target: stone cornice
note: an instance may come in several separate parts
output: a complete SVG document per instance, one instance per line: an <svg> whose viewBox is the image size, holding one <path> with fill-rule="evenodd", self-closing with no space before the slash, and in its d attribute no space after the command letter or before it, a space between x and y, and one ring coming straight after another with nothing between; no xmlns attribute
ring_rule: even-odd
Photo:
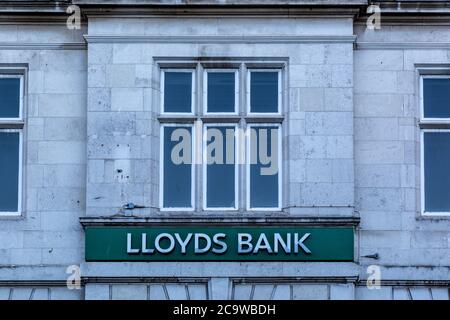
<svg viewBox="0 0 450 320"><path fill-rule="evenodd" d="M86 43L79 42L67 43L46 43L14 42L0 42L0 50L86 50L87 48Z"/></svg>
<svg viewBox="0 0 450 320"><path fill-rule="evenodd" d="M382 13L389 14L405 14L418 13L422 14L429 13L441 13L450 11L450 1L416 1L412 0L394 1L379 1L369 1L369 5L377 5L382 9Z"/></svg>
<svg viewBox="0 0 450 320"><path fill-rule="evenodd" d="M450 42L365 42L361 41L361 42L357 41L355 44L355 49L360 50L375 50L379 49L384 50L394 50L415 49L419 50L428 49L439 49L450 50Z"/></svg>
<svg viewBox="0 0 450 320"><path fill-rule="evenodd" d="M221 36L217 35L211 36L168 36L164 35L158 36L120 36L112 35L90 36L86 35L85 38L88 43L250 43L331 43L354 43L356 39L356 36L303 36Z"/></svg>
<svg viewBox="0 0 450 320"><path fill-rule="evenodd" d="M39 0L34 1L26 0L16 0L14 1L10 0L0 1L0 14L5 13L12 13L16 14L25 13L43 14L47 13L56 14L65 13L66 8L71 4L72 0L45 1Z"/></svg>
<svg viewBox="0 0 450 320"><path fill-rule="evenodd" d="M186 226L189 225L219 225L223 226L254 225L261 225L265 226L269 225L298 226L318 225L329 226L358 226L360 219L359 217L297 217L293 216L285 217L249 217L241 218L219 217L209 217L205 218L193 217L161 218L163 217L121 217L107 216L105 217L81 217L80 222L84 227L95 226L153 226L176 225Z"/></svg>
<svg viewBox="0 0 450 320"><path fill-rule="evenodd" d="M383 286L406 287L417 287L421 286L428 287L446 287L450 286L450 280L429 280L416 279L412 280L380 280L380 285ZM366 286L367 284L367 279L361 279L357 281L356 285L359 286Z"/></svg>
<svg viewBox="0 0 450 320"><path fill-rule="evenodd" d="M293 16L355 16L367 4L367 0L346 0L342 1L330 0L266 0L260 1L256 0L227 0L223 1L213 0L191 0L187 1L157 0L76 0L54 1L15 1L0 2L0 13L15 14L31 13L36 14L51 13L58 14L65 13L65 9L72 4L79 5L84 15L95 16L119 17L124 16L131 17L172 16L218 16L222 17L231 16L278 16L282 17Z"/></svg>
<svg viewBox="0 0 450 320"><path fill-rule="evenodd" d="M262 17L266 16L275 17L343 17L356 18L356 24L367 21L367 5L380 5L383 22L389 24L450 24L450 1L402 1L334 0L197 0L176 1L172 0L56 0L10 0L0 2L0 23L62 23L67 17L66 10L69 5L74 4L81 6L83 17L181 17Z"/></svg>
<svg viewBox="0 0 450 320"><path fill-rule="evenodd" d="M359 14L362 6L349 6L345 5L333 6L322 6L304 5L300 6L282 5L244 5L244 4L228 6L218 6L214 5L208 6L193 5L179 6L165 6L157 5L151 6L147 5L143 6L98 6L84 5L80 4L83 14L89 17L188 17L289 17L340 17L345 16L350 17L354 17Z"/></svg>

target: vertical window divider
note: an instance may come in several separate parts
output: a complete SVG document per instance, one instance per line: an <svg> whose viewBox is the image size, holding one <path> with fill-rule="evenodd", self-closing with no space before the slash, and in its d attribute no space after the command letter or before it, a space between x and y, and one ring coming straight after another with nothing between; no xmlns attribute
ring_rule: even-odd
<svg viewBox="0 0 450 320"><path fill-rule="evenodd" d="M247 125L245 118L247 116L247 112L248 108L247 103L249 94L248 79L248 73L246 64L242 63L240 66L240 88L242 93L240 96L240 109L238 113L241 117L239 124L240 132L239 143L244 144L239 146L239 152L242 152L242 157L243 163L239 163L239 170L240 168L239 176L243 177L245 178L239 180L240 191L239 193L240 197L238 207L240 212L245 212L247 205L247 188L246 184L247 178L247 167L245 164L248 158L246 153L247 147L247 141L246 137Z"/></svg>
<svg viewBox="0 0 450 320"><path fill-rule="evenodd" d="M196 186L196 190L203 190L202 185L205 178L203 172L202 165L203 167L203 138L203 127L204 125L200 117L205 113L203 111L205 107L204 104L204 90L205 82L204 73L204 68L202 64L198 62L197 67L197 71L196 84L198 93L196 97L196 108L194 113L196 117L197 124L198 125L194 124L194 131L198 130L199 132L195 132L200 136L195 139L193 139L194 143L194 152L198 158L194 164L194 166L199 166L198 170L196 170L195 182ZM196 192L194 199L194 207L196 212L200 212L205 209L201 206L204 196L203 192ZM197 130L197 126L202 126L198 129Z"/></svg>

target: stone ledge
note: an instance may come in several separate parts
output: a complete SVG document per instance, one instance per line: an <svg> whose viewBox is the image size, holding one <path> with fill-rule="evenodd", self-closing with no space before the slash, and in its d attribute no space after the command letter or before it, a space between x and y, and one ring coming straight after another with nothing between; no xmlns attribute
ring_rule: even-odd
<svg viewBox="0 0 450 320"><path fill-rule="evenodd" d="M328 282L332 278L344 279L355 282L358 276L359 266L353 262L239 262L154 262L150 263L144 262L89 262L81 264L82 276L85 279L100 278L114 278L118 277L133 278L173 278L194 278L227 277L238 279L266 278L277 279L300 279L302 278L311 280L316 279L322 280L326 277Z"/></svg>
<svg viewBox="0 0 450 320"><path fill-rule="evenodd" d="M148 226L179 225L183 226L192 225L217 225L234 226L245 225L276 226L278 225L289 226L357 226L360 221L360 217L290 217L233 217L225 216L203 217L143 217L107 216L105 217L81 217L80 222L84 227L95 226Z"/></svg>

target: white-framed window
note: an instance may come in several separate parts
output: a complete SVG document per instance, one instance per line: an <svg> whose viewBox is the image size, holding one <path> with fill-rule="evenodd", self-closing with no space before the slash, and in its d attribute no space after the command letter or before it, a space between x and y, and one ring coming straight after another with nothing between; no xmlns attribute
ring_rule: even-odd
<svg viewBox="0 0 450 320"><path fill-rule="evenodd" d="M209 115L237 114L239 109L239 70L233 69L204 69L203 88L203 98L204 114Z"/></svg>
<svg viewBox="0 0 450 320"><path fill-rule="evenodd" d="M188 124L167 123L162 125L160 130L161 142L160 162L162 165L162 170L160 176L160 184L161 188L160 197L160 204L161 208L173 211L190 211L194 210L195 180L195 155L193 148L195 137L195 131L192 125Z"/></svg>
<svg viewBox="0 0 450 320"><path fill-rule="evenodd" d="M261 115L280 115L282 102L282 81L281 70L277 69L263 69L254 68L248 69L247 82L247 92L246 96L247 100L247 110L248 114Z"/></svg>
<svg viewBox="0 0 450 320"><path fill-rule="evenodd" d="M22 174L23 132L24 125L23 116L23 99L24 77L20 74L0 74L0 175L1 179L0 184L0 215L7 216L17 216L22 214Z"/></svg>
<svg viewBox="0 0 450 320"><path fill-rule="evenodd" d="M247 185L246 190L246 210L281 210L282 184L282 167L281 163L282 155L281 149L282 139L281 124L252 123L248 125L248 130L246 148L247 159L246 166L247 177L246 181Z"/></svg>
<svg viewBox="0 0 450 320"><path fill-rule="evenodd" d="M421 131L420 136L421 158L421 215L436 216L450 215L450 75L422 75L420 78L420 125Z"/></svg>
<svg viewBox="0 0 450 320"><path fill-rule="evenodd" d="M161 130L160 167L160 210L165 211L277 211L281 210L282 194L281 156L282 122L282 76L285 65L268 66L267 62L259 67L254 62L248 65L245 61L228 63L207 61L207 63L198 63L194 69L181 69L179 61L174 69L166 62L161 69L161 113L159 118ZM182 98L178 104L186 107L173 108L171 95L178 95L177 86L171 86L171 81L167 81L168 75L184 78L176 81L183 90ZM179 76L180 72L189 72L193 77ZM181 161L181 157L185 161L192 160L193 164L188 165ZM173 129L185 129L184 133L177 132ZM181 151L183 144L188 151ZM180 137L191 135L186 140ZM188 109L188 101L193 102ZM249 103L253 103L254 108L249 107Z"/></svg>
<svg viewBox="0 0 450 320"><path fill-rule="evenodd" d="M206 210L238 210L239 173L237 161L237 134L238 126L235 124L210 123L203 125L203 144L202 148L203 162L203 177L202 182L203 192L202 196L203 202L203 208Z"/></svg>
<svg viewBox="0 0 450 320"><path fill-rule="evenodd" d="M193 115L196 101L196 91L195 70L191 69L166 69L161 72L161 114L184 115ZM175 92L178 94L173 94Z"/></svg>

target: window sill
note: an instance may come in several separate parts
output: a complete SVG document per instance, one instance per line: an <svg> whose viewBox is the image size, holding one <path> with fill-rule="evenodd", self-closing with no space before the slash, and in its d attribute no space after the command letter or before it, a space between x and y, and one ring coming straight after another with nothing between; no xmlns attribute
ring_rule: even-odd
<svg viewBox="0 0 450 320"><path fill-rule="evenodd" d="M24 213L18 212L0 212L0 220L23 220L25 217Z"/></svg>
<svg viewBox="0 0 450 320"><path fill-rule="evenodd" d="M450 212L447 213L445 212L441 213L423 213L419 214L416 218L416 220L420 221L435 220L450 220Z"/></svg>

